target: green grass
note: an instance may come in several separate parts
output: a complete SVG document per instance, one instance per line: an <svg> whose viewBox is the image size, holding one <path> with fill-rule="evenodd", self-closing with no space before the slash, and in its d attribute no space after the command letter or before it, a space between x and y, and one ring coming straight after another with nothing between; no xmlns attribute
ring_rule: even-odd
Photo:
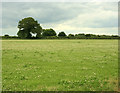
<svg viewBox="0 0 120 93"><path fill-rule="evenodd" d="M3 40L2 43L2 75L3 91L57 91L115 91L119 89L117 89L118 81L118 40Z"/></svg>

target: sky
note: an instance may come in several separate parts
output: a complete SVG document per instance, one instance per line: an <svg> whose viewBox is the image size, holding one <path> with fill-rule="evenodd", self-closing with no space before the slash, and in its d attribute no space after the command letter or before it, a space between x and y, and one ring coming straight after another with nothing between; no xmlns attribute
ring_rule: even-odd
<svg viewBox="0 0 120 93"><path fill-rule="evenodd" d="M63 31L67 34L76 34L80 33L91 34L98 34L113 35L117 35L118 33L118 3L116 2L2 2L2 35L8 34L11 35L17 35L18 30L20 30L17 27L19 20L20 20L27 17L32 17L39 22L43 29L47 29L52 28L58 33L62 31Z"/></svg>

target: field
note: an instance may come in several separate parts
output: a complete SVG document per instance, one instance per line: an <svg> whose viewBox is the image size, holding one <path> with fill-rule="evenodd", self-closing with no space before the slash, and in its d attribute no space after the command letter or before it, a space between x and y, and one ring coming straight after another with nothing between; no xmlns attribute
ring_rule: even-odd
<svg viewBox="0 0 120 93"><path fill-rule="evenodd" d="M3 91L117 91L118 89L118 40L2 40L2 87Z"/></svg>

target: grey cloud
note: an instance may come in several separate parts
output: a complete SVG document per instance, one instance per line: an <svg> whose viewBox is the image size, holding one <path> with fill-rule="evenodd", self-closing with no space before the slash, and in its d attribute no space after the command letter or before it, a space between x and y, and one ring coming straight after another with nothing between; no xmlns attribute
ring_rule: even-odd
<svg viewBox="0 0 120 93"><path fill-rule="evenodd" d="M21 19L25 17L31 16L35 18L42 23L44 23L59 22L71 19L79 15L80 14L94 12L94 11L97 7L101 7L93 3L64 3L35 3L36 2L32 3L28 2L27 3L25 2L21 3L21 2L19 3L3 3L3 27L8 27L9 25L14 26L15 26L16 22L17 22ZM104 2L102 6L106 6L104 4ZM9 23L10 21L10 25ZM31 11L32 10L34 11Z"/></svg>
<svg viewBox="0 0 120 93"><path fill-rule="evenodd" d="M3 27L8 27L10 25L15 26L17 20L18 21L20 19L25 18L23 17L31 16L35 18L42 23L47 23L56 22L63 21L73 18L79 14L80 13L82 13L82 10L79 9L79 7L76 7L76 6L64 8L64 6L72 6L72 4L71 3L67 4L61 3L63 4L55 3L3 3ZM77 4L75 5L79 6L79 4Z"/></svg>
<svg viewBox="0 0 120 93"><path fill-rule="evenodd" d="M99 13L99 10L108 11L118 11L117 8L117 2L115 3L108 3L88 2L80 2L74 3L76 2L69 3L71 2L63 3L65 2L60 3L56 2L58 3L52 2L54 3L44 2L15 2L17 3L13 2L9 3L8 2L4 2L3 4L2 2L2 27L7 29L8 28L17 28L18 21L26 17L28 17L30 16L34 18L40 22L40 24L59 24L64 23L70 20L74 20L76 18L80 15L89 14L93 13L94 14L97 10ZM118 17L114 16L110 18L107 18L107 15L105 20L100 18L92 20L87 22L82 19L76 20L78 21L76 24L75 22L68 25L79 27L79 26L86 27L93 27L91 28L100 27L116 27L117 25L117 18ZM84 24L79 24L79 21L80 21L83 20ZM89 18L89 15L88 16Z"/></svg>

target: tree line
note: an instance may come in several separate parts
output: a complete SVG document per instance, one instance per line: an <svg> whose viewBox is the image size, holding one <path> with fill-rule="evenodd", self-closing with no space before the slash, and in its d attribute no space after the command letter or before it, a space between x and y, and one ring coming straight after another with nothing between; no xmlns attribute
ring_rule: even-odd
<svg viewBox="0 0 120 93"><path fill-rule="evenodd" d="M112 36L108 35L102 35L86 34L82 33L78 34L73 34L65 35L67 34L63 31L59 32L57 36L57 34L54 29L50 28L51 29L43 29L40 25L37 20L36 20L31 17L26 17L28 18L25 18L19 21L18 25L19 31L17 32L17 36L10 36L6 34L7 35L2 36L2 38L12 38L27 39L117 39L120 37L117 35L110 35Z"/></svg>

